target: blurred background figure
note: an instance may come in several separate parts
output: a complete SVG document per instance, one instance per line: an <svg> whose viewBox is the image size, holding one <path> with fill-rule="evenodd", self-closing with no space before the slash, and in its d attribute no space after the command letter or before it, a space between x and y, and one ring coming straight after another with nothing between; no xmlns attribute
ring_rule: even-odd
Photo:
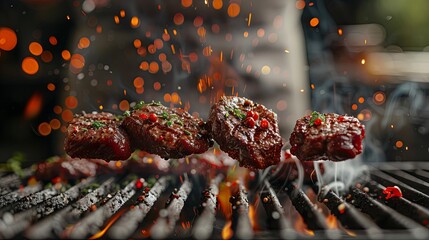
<svg viewBox="0 0 429 240"><path fill-rule="evenodd" d="M429 56L425 53L429 44L428 16L424 11L429 3L419 0L411 4L405 0L347 1L342 0L310 1L297 0L239 1L214 0L132 1L85 0L81 1L1 1L0 40L1 102L5 104L2 109L0 155L2 161L17 151L26 153L32 161L39 161L55 154L63 154L64 130L74 113L104 110L118 114L131 108L136 101L160 101L166 105L185 108L195 115L206 118L211 104L224 94L244 96L273 109L278 115L282 135L287 141L296 120L311 111L346 113L358 117L367 127L364 161L408 161L429 159L429 143L428 74L425 63L429 61Z"/></svg>

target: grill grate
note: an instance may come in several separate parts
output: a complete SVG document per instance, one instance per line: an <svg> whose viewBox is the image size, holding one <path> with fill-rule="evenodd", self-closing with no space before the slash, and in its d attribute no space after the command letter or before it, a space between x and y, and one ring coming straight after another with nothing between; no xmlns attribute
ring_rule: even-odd
<svg viewBox="0 0 429 240"><path fill-rule="evenodd" d="M247 239L251 238L284 239L368 239L402 238L425 239L429 238L429 186L426 182L429 178L429 163L407 163L403 165L393 163L386 163L377 166L370 166L369 176L360 176L345 196L339 196L332 190L322 189L317 196L318 188L313 184L305 185L301 188L296 188L293 182L278 184L256 178L247 182L243 179L231 181L222 174L210 178L196 174L179 176L169 175L158 177L156 182L151 186L148 180L132 178L126 174L116 176L104 175L86 179L70 184L56 184L52 186L44 186L40 181L27 186L29 174L22 179L13 175L7 175L0 178L1 193L0 198L0 238L23 238L36 239L57 238L88 239L107 238L117 239L138 238L151 238L155 239L174 238L216 239L225 238ZM399 186L404 196L385 199L382 192L388 186ZM225 197L229 200L225 206Z"/></svg>

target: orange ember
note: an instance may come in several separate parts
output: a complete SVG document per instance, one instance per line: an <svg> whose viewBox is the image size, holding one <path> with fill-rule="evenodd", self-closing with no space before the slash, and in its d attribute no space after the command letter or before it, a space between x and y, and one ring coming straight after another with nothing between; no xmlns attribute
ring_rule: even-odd
<svg viewBox="0 0 429 240"><path fill-rule="evenodd" d="M30 53L36 56L38 56L42 54L43 50L43 48L40 43L36 42L31 42L29 45L29 49Z"/></svg>
<svg viewBox="0 0 429 240"><path fill-rule="evenodd" d="M55 46L56 44L57 46L58 42L55 36L50 36L49 39L50 44Z"/></svg>
<svg viewBox="0 0 429 240"><path fill-rule="evenodd" d="M221 9L223 5L223 1L221 0L213 0L212 4L213 8L217 10Z"/></svg>
<svg viewBox="0 0 429 240"><path fill-rule="evenodd" d="M0 49L7 51L14 49L17 43L17 38L16 34L12 29L8 28L0 28Z"/></svg>
<svg viewBox="0 0 429 240"><path fill-rule="evenodd" d="M40 134L40 135L44 136L48 136L51 132L51 127L49 123L45 122L41 123L38 127L38 131Z"/></svg>
<svg viewBox="0 0 429 240"><path fill-rule="evenodd" d="M122 100L119 104L119 108L121 111L125 111L129 110L130 106L128 101L126 100Z"/></svg>
<svg viewBox="0 0 429 240"><path fill-rule="evenodd" d="M227 12L229 17L237 17L239 15L240 11L240 5L239 5L236 3L231 3L228 7Z"/></svg>
<svg viewBox="0 0 429 240"><path fill-rule="evenodd" d="M61 115L63 120L63 121L68 122L70 122L73 118L73 112L71 110L67 109L63 111Z"/></svg>
<svg viewBox="0 0 429 240"><path fill-rule="evenodd" d="M38 72L39 68L39 65L37 61L32 57L27 57L23 59L22 64L22 70L26 73L30 75L33 75Z"/></svg>
<svg viewBox="0 0 429 240"><path fill-rule="evenodd" d="M78 47L80 49L88 48L90 46L90 42L89 38L85 37L83 37L79 40Z"/></svg>
<svg viewBox="0 0 429 240"><path fill-rule="evenodd" d="M319 23L319 19L315 17L316 18L312 18L310 21L310 26L312 27L316 27Z"/></svg>
<svg viewBox="0 0 429 240"><path fill-rule="evenodd" d="M70 65L70 70L75 74L80 72L85 65L85 60L83 56L79 54L73 54L71 58Z"/></svg>
<svg viewBox="0 0 429 240"><path fill-rule="evenodd" d="M36 117L40 112L42 108L43 100L42 94L41 94L37 92L31 96L26 105L24 112L24 118L26 119L30 119Z"/></svg>
<svg viewBox="0 0 429 240"><path fill-rule="evenodd" d="M174 16L173 20L176 25L182 25L184 21L184 17L182 13L176 13Z"/></svg>
<svg viewBox="0 0 429 240"><path fill-rule="evenodd" d="M65 104L67 108L72 109L76 108L78 105L78 101L76 97L72 96L68 96L65 100Z"/></svg>
<svg viewBox="0 0 429 240"><path fill-rule="evenodd" d="M63 59L67 61L70 60L71 56L70 52L67 50L63 50L61 54Z"/></svg>
<svg viewBox="0 0 429 240"><path fill-rule="evenodd" d="M181 0L181 2L182 6L188 8L186 7L190 7L192 4L192 0Z"/></svg>

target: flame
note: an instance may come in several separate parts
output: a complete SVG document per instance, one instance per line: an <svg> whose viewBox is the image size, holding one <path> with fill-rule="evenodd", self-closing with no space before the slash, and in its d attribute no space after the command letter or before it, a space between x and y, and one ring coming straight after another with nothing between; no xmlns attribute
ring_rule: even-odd
<svg viewBox="0 0 429 240"><path fill-rule="evenodd" d="M222 239L231 239L233 235L233 230L231 229L232 223L232 221L230 220L228 220L224 227L223 227L221 235L222 235Z"/></svg>
<svg viewBox="0 0 429 240"><path fill-rule="evenodd" d="M294 229L298 232L303 233L310 236L315 236L314 231L308 229L301 215L297 214L295 223L294 224Z"/></svg>
<svg viewBox="0 0 429 240"><path fill-rule="evenodd" d="M358 235L356 233L350 230L346 229L344 229L344 231L350 236L355 237Z"/></svg>
<svg viewBox="0 0 429 240"><path fill-rule="evenodd" d="M230 187L229 185L225 183L221 183L219 187L218 201L219 201L221 211L227 219L230 219L232 214L232 211L229 200L231 194Z"/></svg>
<svg viewBox="0 0 429 240"><path fill-rule="evenodd" d="M89 240L101 238L107 231L117 220L128 208L124 208L118 212L111 218L103 229L89 238Z"/></svg>
<svg viewBox="0 0 429 240"><path fill-rule="evenodd" d="M337 218L333 215L331 214L327 216L326 221L329 228L330 229L338 229L338 223Z"/></svg>
<svg viewBox="0 0 429 240"><path fill-rule="evenodd" d="M252 205L249 205L249 216L250 222L252 226L253 230L257 231L258 229L259 231L259 227L257 219L258 219L256 208Z"/></svg>

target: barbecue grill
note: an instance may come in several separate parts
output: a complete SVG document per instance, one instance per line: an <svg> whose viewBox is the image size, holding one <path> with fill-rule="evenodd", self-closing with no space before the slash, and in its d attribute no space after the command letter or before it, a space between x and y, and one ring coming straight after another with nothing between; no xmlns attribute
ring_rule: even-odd
<svg viewBox="0 0 429 240"><path fill-rule="evenodd" d="M226 172L220 172L212 178L197 173L193 174L131 177L131 174L103 175L62 183L50 184L34 181L31 170L25 170L23 178L13 174L1 177L0 217L0 234L2 238L66 238L79 239L88 238L135 239L142 238L163 239L167 238L224 239L234 238L239 239L369 239L427 239L429 235L429 183L429 164L424 162L410 162L406 163L368 164L368 172L363 173L355 179L353 184L342 194L325 187L319 189L318 184L306 182L301 186L295 181L281 180L258 173L249 173L253 178L230 177L232 171L241 171L232 167ZM385 187L398 186L404 195L388 198L383 193Z"/></svg>

